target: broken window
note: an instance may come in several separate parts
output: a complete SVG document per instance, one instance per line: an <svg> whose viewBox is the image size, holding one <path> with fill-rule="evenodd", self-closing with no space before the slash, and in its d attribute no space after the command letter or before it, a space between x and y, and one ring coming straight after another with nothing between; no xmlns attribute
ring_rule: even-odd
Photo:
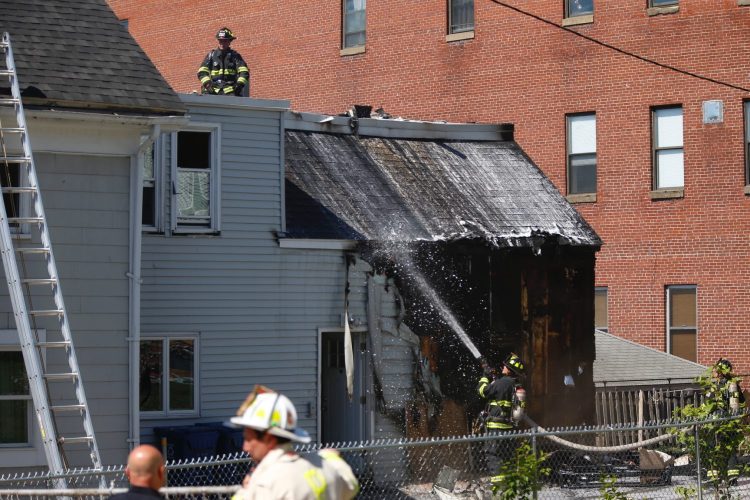
<svg viewBox="0 0 750 500"><path fill-rule="evenodd" d="M143 338L140 343L140 411L155 415L191 414L197 412L197 354L197 337L165 337L163 338Z"/></svg>
<svg viewBox="0 0 750 500"><path fill-rule="evenodd" d="M366 37L366 0L343 0L343 48L359 47L365 45Z"/></svg>
<svg viewBox="0 0 750 500"><path fill-rule="evenodd" d="M595 287L595 328L602 331L607 332L608 330L608 291L607 287Z"/></svg>
<svg viewBox="0 0 750 500"><path fill-rule="evenodd" d="M215 232L219 231L218 216L219 198L218 181L218 133L216 129L209 130L188 130L175 133L172 140L173 177L172 182L173 192L172 209L173 227L175 231L185 233Z"/></svg>
<svg viewBox="0 0 750 500"><path fill-rule="evenodd" d="M667 286L667 312L668 332L667 345L669 353L691 361L697 361L697 288L693 285Z"/></svg>
<svg viewBox="0 0 750 500"><path fill-rule="evenodd" d="M596 193L597 175L596 136L596 118L594 113L567 115L568 183L568 194Z"/></svg>
<svg viewBox="0 0 750 500"><path fill-rule="evenodd" d="M449 0L449 34L465 32L474 30L474 0Z"/></svg>
<svg viewBox="0 0 750 500"><path fill-rule="evenodd" d="M594 8L594 0L565 0L565 17L567 18L586 15L592 15Z"/></svg>
<svg viewBox="0 0 750 500"><path fill-rule="evenodd" d="M683 138L683 111L681 106L658 108L653 110L653 149L654 189L679 188L684 187L684 161Z"/></svg>

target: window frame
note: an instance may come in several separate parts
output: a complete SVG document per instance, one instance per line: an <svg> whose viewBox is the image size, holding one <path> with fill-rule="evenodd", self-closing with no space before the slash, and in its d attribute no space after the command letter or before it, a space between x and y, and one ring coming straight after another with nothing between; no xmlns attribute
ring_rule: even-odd
<svg viewBox="0 0 750 500"><path fill-rule="evenodd" d="M595 321L595 329L601 331L609 333L608 321L609 315L609 301L608 286L601 286L599 287L595 287L595 292L594 296L595 304L594 310L595 314L594 323ZM596 325L596 296L603 291L604 297L604 302L606 321L606 325L602 328Z"/></svg>
<svg viewBox="0 0 750 500"><path fill-rule="evenodd" d="M196 333L162 333L160 334L142 334L139 340L138 382L140 379L140 365L141 343L145 341L162 341L162 347L162 402L162 410L154 411L145 411L140 409L140 400L138 407L141 417L147 419L170 418L183 418L200 416L200 374L199 370L200 346L200 335ZM169 341L188 340L193 341L194 350L193 355L193 396L194 408L190 410L169 410L169 403L170 392L169 383Z"/></svg>
<svg viewBox="0 0 750 500"><path fill-rule="evenodd" d="M591 0L592 5L590 11L577 13L573 13L571 6L572 1L576 0L564 0L564 19L571 19L593 16L595 9L594 0Z"/></svg>
<svg viewBox="0 0 750 500"><path fill-rule="evenodd" d="M680 104L670 105L654 107L651 110L651 146L652 150L651 154L652 164L652 190L680 190L684 189L685 183L685 166L684 125L684 107ZM658 146L659 135L658 122L658 116L659 112L680 109L680 115L682 127L680 131L681 139L681 143L680 147L670 146ZM666 151L677 151L678 149L682 154L682 162L681 166L682 174L682 184L678 186L661 186L659 183L659 152Z"/></svg>
<svg viewBox="0 0 750 500"><path fill-rule="evenodd" d="M672 330L694 330L696 359L688 361L697 362L698 354L699 315L698 306L698 285L665 285L665 311L666 315L665 319L666 331L666 353L677 356L672 353ZM693 290L695 300L694 305L695 321L695 325L691 326L680 325L676 326L671 324L671 293L675 290Z"/></svg>
<svg viewBox="0 0 750 500"><path fill-rule="evenodd" d="M170 141L171 187L170 211L171 229L174 234L209 234L214 235L220 232L221 158L220 151L221 137L221 128L220 124L202 123L195 123L190 126L171 133ZM210 133L209 141L210 147L209 156L210 166L208 170L209 174L209 210L208 223L204 225L200 224L190 224L180 220L178 213L178 202L179 190L178 175L182 168L178 167L179 132L187 132ZM183 170L193 170L187 168Z"/></svg>
<svg viewBox="0 0 750 500"><path fill-rule="evenodd" d="M367 9L366 0L362 0L365 2L363 7L361 10L364 13L364 19L362 29L361 31L350 32L347 30L348 26L347 21L347 0L342 0L341 5L341 24L342 28L341 33L341 51L355 51L355 53L359 53L366 45L367 31ZM347 44L347 36L357 33L363 33L363 39L362 43L353 44L351 45ZM359 9L352 12L359 12Z"/></svg>
<svg viewBox="0 0 750 500"><path fill-rule="evenodd" d="M9 443L0 445L0 467L20 467L46 465L46 457L36 421L34 417L34 403L30 391L28 396L22 399L28 400L27 415L28 443ZM22 352L17 330L13 329L0 329L0 351L13 351ZM41 342L46 341L46 329L37 329L37 339ZM46 356L46 349L41 349L43 363ZM16 397L2 397L2 399L19 399Z"/></svg>
<svg viewBox="0 0 750 500"><path fill-rule="evenodd" d="M154 191L154 196L153 215L154 225L149 225L143 224L143 212L144 208L145 192L143 193L141 201L142 204L141 227L142 232L155 233L163 232L164 206L164 178L165 150L163 136L159 135L153 142L151 148L143 152L139 161L138 167L143 171L145 164L145 154L151 151L153 158L153 177L146 179L144 171L141 188L153 187Z"/></svg>
<svg viewBox="0 0 750 500"><path fill-rule="evenodd" d="M648 0L648 8L670 7L674 6L679 5L679 0Z"/></svg>
<svg viewBox="0 0 750 500"><path fill-rule="evenodd" d="M748 188L750 185L750 100L743 101L744 119L743 121L744 125L744 141L745 163L745 193L750 195L750 189Z"/></svg>
<svg viewBox="0 0 750 500"><path fill-rule="evenodd" d="M598 162L597 149L596 112L584 112L580 113L566 114L565 118L566 122L566 171L567 189L568 195L596 195L598 186ZM572 153L572 138L573 140L572 125L573 119L588 116L593 117L594 129L594 148L593 152L577 153ZM572 173L572 165L574 157L579 158L592 155L594 156L594 187L593 191L585 191L573 190Z"/></svg>
<svg viewBox="0 0 750 500"><path fill-rule="evenodd" d="M463 1L471 1L471 15L472 21L470 26L467 24L465 28L456 28L453 21L454 17L454 7L456 0L447 0L447 32L448 36L452 36L463 37L461 36L469 37L469 35L473 34L476 27L476 19L475 15L476 13L474 0L461 0Z"/></svg>

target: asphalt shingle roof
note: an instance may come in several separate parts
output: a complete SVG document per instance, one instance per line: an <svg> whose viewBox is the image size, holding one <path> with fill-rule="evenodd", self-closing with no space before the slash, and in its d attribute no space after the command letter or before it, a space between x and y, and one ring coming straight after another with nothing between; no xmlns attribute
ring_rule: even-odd
<svg viewBox="0 0 750 500"><path fill-rule="evenodd" d="M286 197L287 231L291 237L392 241L482 239L498 246L530 246L542 239L553 239L562 244L599 246L602 242L592 229L514 141L424 140L372 137L291 130L287 130L285 143L287 192Z"/></svg>
<svg viewBox="0 0 750 500"><path fill-rule="evenodd" d="M602 331L595 331L596 358L593 368L594 381L598 383L607 382L608 385L648 385L658 381L670 380L681 383L688 382L706 372L706 367L659 350L647 347Z"/></svg>
<svg viewBox="0 0 750 500"><path fill-rule="evenodd" d="M24 103L59 107L92 108L155 114L184 114L184 107L179 99L104 0L32 0L14 1L0 0L0 33L9 32ZM5 86L7 82L2 80L0 86Z"/></svg>

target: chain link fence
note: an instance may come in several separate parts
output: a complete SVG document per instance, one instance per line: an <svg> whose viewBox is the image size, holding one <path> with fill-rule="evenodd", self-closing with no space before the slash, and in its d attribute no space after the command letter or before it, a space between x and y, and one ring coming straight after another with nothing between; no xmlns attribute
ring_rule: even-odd
<svg viewBox="0 0 750 500"><path fill-rule="evenodd" d="M525 482L527 495L518 498L558 499L563 498L644 498L655 499L686 498L713 498L715 492L706 467L700 467L700 450L681 450L675 441L675 433L696 433L705 426L715 425L717 420L697 422L662 421L640 426L588 427L545 430L537 427L526 430L492 435L479 435L445 438L385 440L357 443L340 443L328 446L313 444L296 448L300 454L314 453L325 447L337 448L356 473L362 487L358 499L492 499L491 480L505 474ZM123 466L114 466L99 472L88 470L72 470L61 476L35 473L0 476L0 498L104 498L127 487ZM252 463L243 453L166 464L168 485L162 492L169 498L230 498ZM743 472L730 485L731 498L750 498L750 476ZM627 444L602 447L602 443L623 442L622 438L613 439L614 435L627 436ZM744 467L745 457L739 456L737 462L738 470ZM105 490L100 489L102 476L109 487Z"/></svg>

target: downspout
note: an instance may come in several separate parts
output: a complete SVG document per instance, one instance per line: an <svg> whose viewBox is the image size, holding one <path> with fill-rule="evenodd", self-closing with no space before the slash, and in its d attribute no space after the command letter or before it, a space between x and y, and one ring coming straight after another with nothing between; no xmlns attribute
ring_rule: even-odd
<svg viewBox="0 0 750 500"><path fill-rule="evenodd" d="M134 166L135 172L131 174L131 202L129 231L130 235L129 264L129 271L126 275L129 279L129 332L128 337L129 365L129 432L128 441L132 449L140 444L140 416L139 403L140 399L139 382L140 367L139 352L141 311L140 312L142 236L141 225L142 217L144 152L156 139L160 133L160 124L153 124L149 135L142 136L135 158Z"/></svg>

